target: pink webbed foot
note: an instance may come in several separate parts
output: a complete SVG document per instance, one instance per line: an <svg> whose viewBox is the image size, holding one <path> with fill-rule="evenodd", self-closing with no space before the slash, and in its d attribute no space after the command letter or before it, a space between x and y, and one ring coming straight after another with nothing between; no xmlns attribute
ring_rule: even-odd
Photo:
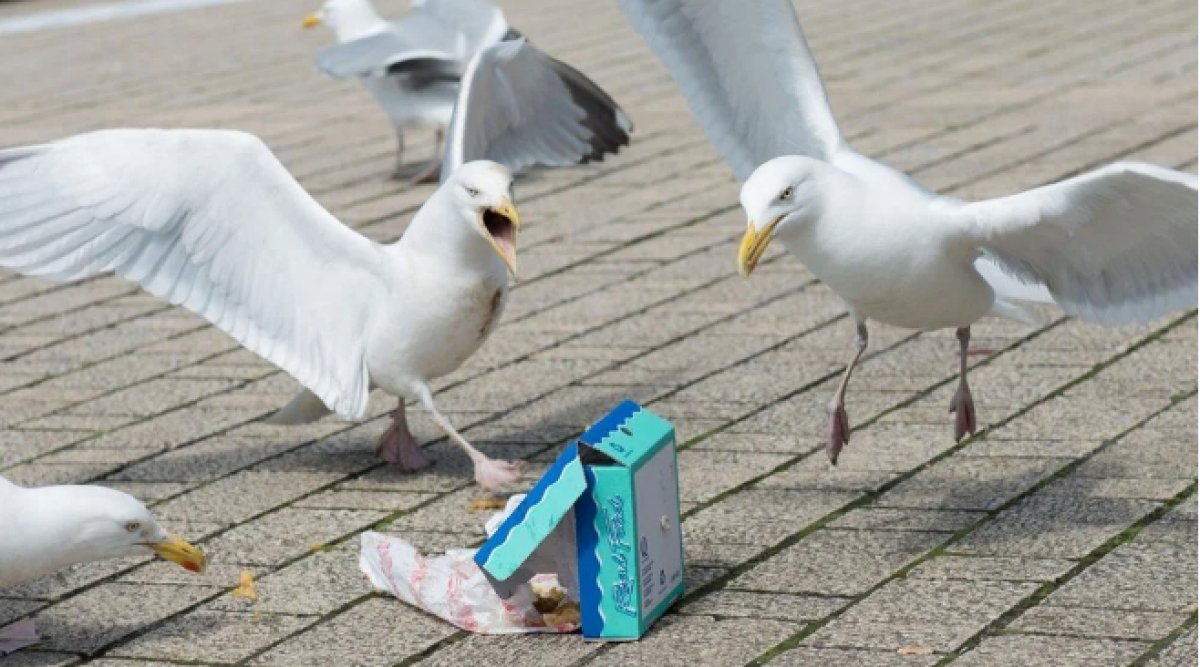
<svg viewBox="0 0 1200 667"><path fill-rule="evenodd" d="M431 466L434 461L426 455L406 427L393 423L380 439L377 448L377 453L381 458L402 470L410 472L417 471Z"/></svg>
<svg viewBox="0 0 1200 667"><path fill-rule="evenodd" d="M41 639L37 632L32 618L26 618L9 625L0 628L0 658L21 649L38 643Z"/></svg>
<svg viewBox="0 0 1200 667"><path fill-rule="evenodd" d="M965 384L961 384L951 400L950 411L955 414L954 433L955 442L959 442L968 434L974 435L977 430L975 408L970 390Z"/></svg>
<svg viewBox="0 0 1200 667"><path fill-rule="evenodd" d="M847 414L844 405L835 403L829 406L828 430L825 448L831 464L836 465L841 451L848 443L850 431Z"/></svg>
<svg viewBox="0 0 1200 667"><path fill-rule="evenodd" d="M492 459L485 456L474 460L474 474L476 483L483 489L489 491L494 491L517 482L520 477L523 467L523 463L519 461L505 461Z"/></svg>

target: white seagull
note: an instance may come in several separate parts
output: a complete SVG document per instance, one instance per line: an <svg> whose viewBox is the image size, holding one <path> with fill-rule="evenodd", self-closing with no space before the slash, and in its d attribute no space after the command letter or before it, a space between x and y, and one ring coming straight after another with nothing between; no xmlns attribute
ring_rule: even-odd
<svg viewBox="0 0 1200 667"><path fill-rule="evenodd" d="M316 54L316 69L331 77L359 79L387 113L397 135L395 178L402 177L405 130L422 125L435 127L435 151L429 165L410 179L415 183L435 178L444 162L492 159L516 171L535 164L557 168L598 160L628 144L633 125L613 99L582 73L538 50L510 28L501 10L486 0L414 0L410 14L397 23L383 20L368 0L327 0L320 9L304 19L305 28L323 24L333 29L339 43ZM507 124L522 125L535 107L544 120L537 134L507 147L493 145L494 155L480 151L481 146L464 145L464 123L489 124L498 133L504 126L496 120L507 116ZM471 93L486 89L486 98ZM460 123L450 128L454 116ZM446 128L451 133L444 146Z"/></svg>
<svg viewBox="0 0 1200 667"><path fill-rule="evenodd" d="M738 270L747 277L774 237L843 299L856 324L855 352L830 403L826 450L834 464L850 433L843 399L849 377L867 345L867 320L920 330L955 328L960 345L960 380L950 408L955 414L955 441L976 430L975 409L967 382L967 351L971 324L987 314L1027 320L1033 316L1021 302L1051 302L1086 321L1112 325L1146 320L1197 304L1197 180L1194 175L1141 163L1119 162L1063 181L999 199L968 203L931 192L896 170L853 151L840 134L793 7L789 0L759 0L749 3L714 0L618 0L624 12L667 66L704 131L743 183L739 201L750 219L738 253Z"/></svg>
<svg viewBox="0 0 1200 667"><path fill-rule="evenodd" d="M55 280L75 280L110 271L140 284L145 290L199 314L248 348L292 375L307 389L273 418L278 423L308 422L332 410L348 420L363 417L373 386L401 398L392 425L378 447L383 458L411 471L430 464L406 426L404 398L419 400L446 434L471 457L477 483L489 489L517 480L518 465L490 459L464 440L434 405L429 382L454 370L481 345L498 323L508 292L508 271L516 271L516 235L520 225L507 168L491 162L472 162L458 167L421 207L397 243L377 244L342 224L309 196L258 138L242 132L210 130L105 130L49 143L0 151L0 266Z"/></svg>
<svg viewBox="0 0 1200 667"><path fill-rule="evenodd" d="M128 494L100 486L66 485L32 488L21 487L0 476L0 565L0 590L27 582L76 564L131 556L156 555L195 572L203 572L206 563L203 551L177 536L167 534L144 505ZM0 629L0 656L38 641L31 620L25 620Z"/></svg>

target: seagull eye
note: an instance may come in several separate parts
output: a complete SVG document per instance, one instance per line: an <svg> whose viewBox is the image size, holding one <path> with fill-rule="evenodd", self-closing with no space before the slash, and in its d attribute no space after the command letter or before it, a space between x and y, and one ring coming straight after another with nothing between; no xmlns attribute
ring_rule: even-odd
<svg viewBox="0 0 1200 667"><path fill-rule="evenodd" d="M779 196L779 200L785 200L790 199L793 193L793 187L787 187Z"/></svg>
<svg viewBox="0 0 1200 667"><path fill-rule="evenodd" d="M125 524L125 528L128 532L132 533L136 532L141 528L141 524L136 521L132 521Z"/></svg>
<svg viewBox="0 0 1200 667"><path fill-rule="evenodd" d="M479 196L480 192L479 190L471 187L466 187L465 189L467 193L470 197L475 198Z"/></svg>

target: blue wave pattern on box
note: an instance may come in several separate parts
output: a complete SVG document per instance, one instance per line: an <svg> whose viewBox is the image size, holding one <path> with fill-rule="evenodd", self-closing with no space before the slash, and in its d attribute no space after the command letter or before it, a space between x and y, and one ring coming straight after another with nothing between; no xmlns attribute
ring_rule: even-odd
<svg viewBox="0 0 1200 667"><path fill-rule="evenodd" d="M571 509L573 504L587 489L582 463L579 458L577 443L569 445L550 468L539 480L516 509L475 554L474 561L496 579L505 580L511 576Z"/></svg>
<svg viewBox="0 0 1200 667"><path fill-rule="evenodd" d="M576 539L578 576L580 584L579 598L581 603L581 630L586 637L599 637L604 627L604 615L598 602L603 598L603 590L600 579L600 572L602 561L600 550L601 540L597 518L598 513L596 504L591 494L584 494L576 505ZM593 488L595 483L595 475L592 469L584 469L589 488Z"/></svg>

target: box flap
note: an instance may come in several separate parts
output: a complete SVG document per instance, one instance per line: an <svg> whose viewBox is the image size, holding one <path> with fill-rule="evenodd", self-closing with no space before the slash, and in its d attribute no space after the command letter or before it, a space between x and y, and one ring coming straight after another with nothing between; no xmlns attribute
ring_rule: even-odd
<svg viewBox="0 0 1200 667"><path fill-rule="evenodd" d="M576 501L588 489L577 444L571 443L538 481L522 501L475 554L474 561L495 580L504 581L511 577L572 509Z"/></svg>
<svg viewBox="0 0 1200 667"><path fill-rule="evenodd" d="M631 468L636 468L658 450L664 442L674 441L674 430L671 424L631 400L625 400L583 434L579 439L585 446L603 453L621 465Z"/></svg>

